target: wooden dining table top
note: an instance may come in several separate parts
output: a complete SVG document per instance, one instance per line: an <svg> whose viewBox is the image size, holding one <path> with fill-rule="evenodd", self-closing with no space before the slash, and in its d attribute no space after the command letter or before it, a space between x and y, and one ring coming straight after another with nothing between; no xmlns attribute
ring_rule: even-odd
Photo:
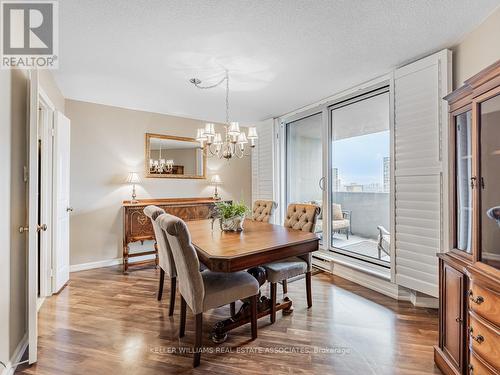
<svg viewBox="0 0 500 375"><path fill-rule="evenodd" d="M225 232L220 229L219 222L215 222L212 229L212 219L200 220L186 222L191 235L192 243L196 250L199 258L210 270L221 272L232 272L262 265L269 262L284 259L292 256L301 255L318 250L319 238L315 234L287 228L283 226L249 220L244 221L244 230L240 232Z"/></svg>

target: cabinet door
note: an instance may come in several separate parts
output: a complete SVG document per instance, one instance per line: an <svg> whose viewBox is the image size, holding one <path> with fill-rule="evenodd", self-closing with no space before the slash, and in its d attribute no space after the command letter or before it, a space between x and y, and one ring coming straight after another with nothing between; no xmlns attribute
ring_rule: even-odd
<svg viewBox="0 0 500 375"><path fill-rule="evenodd" d="M480 260L485 263L500 270L500 175L499 171L500 159L500 87L487 94L488 98L479 104L479 145L480 153L479 170L480 174L478 184L480 195L479 205L480 239ZM495 96L490 96L493 92Z"/></svg>
<svg viewBox="0 0 500 375"><path fill-rule="evenodd" d="M442 342L443 350L448 356L450 360L461 373L463 365L464 340L464 275L460 272L447 264L444 264L442 272L442 288L443 294L442 309Z"/></svg>

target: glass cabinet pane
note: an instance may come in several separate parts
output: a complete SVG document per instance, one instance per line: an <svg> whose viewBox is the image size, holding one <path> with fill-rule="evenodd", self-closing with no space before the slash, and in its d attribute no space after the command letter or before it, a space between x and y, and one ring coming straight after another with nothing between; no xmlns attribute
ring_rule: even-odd
<svg viewBox="0 0 500 375"><path fill-rule="evenodd" d="M481 178L479 182L481 194L481 260L485 263L500 269L500 94L481 103L480 108L480 172Z"/></svg>
<svg viewBox="0 0 500 375"><path fill-rule="evenodd" d="M466 112L455 116L455 147L456 153L455 157L456 179L455 183L456 211L456 232L455 247L470 254L472 250L472 189L470 184L472 175L471 122L471 111Z"/></svg>

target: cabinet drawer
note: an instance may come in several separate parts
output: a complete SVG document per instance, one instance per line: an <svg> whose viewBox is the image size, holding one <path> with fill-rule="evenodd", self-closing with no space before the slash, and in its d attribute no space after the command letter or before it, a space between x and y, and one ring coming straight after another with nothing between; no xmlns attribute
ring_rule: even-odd
<svg viewBox="0 0 500 375"><path fill-rule="evenodd" d="M473 312L469 312L469 340L473 352L483 359L495 369L500 369L500 333L498 329L478 316Z"/></svg>
<svg viewBox="0 0 500 375"><path fill-rule="evenodd" d="M471 353L470 357L469 370L469 374L472 375L499 375L499 373L497 372L487 364L486 364L484 360L478 357L472 352Z"/></svg>
<svg viewBox="0 0 500 375"><path fill-rule="evenodd" d="M500 294L479 284L473 279L470 281L469 300L469 305L470 309L480 316L491 322L497 326L500 326Z"/></svg>

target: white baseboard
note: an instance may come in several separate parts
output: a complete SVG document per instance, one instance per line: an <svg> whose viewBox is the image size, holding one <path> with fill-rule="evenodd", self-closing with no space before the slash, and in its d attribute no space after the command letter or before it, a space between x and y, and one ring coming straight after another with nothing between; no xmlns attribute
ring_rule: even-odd
<svg viewBox="0 0 500 375"><path fill-rule="evenodd" d="M361 264L355 263L350 264L342 259L335 258L335 254L331 254L328 252L317 251L313 257L313 265L318 268L385 295L398 300L411 302L415 307L438 308L439 303L439 299L409 289L391 282L385 273L378 272L374 269L363 269Z"/></svg>
<svg viewBox="0 0 500 375"><path fill-rule="evenodd" d="M28 334L26 333L21 340L15 350L11 359L5 364L7 368L0 368L2 370L4 370L0 372L1 375L14 375L18 363L22 360L21 359L28 346Z"/></svg>
<svg viewBox="0 0 500 375"><path fill-rule="evenodd" d="M116 258L112 259L86 263L70 265L70 272L76 272L80 271L93 269L113 266L123 264L123 258ZM129 263L132 264L135 262L138 262L146 260L151 260L155 258L155 254L146 255L137 257L129 258Z"/></svg>
<svg viewBox="0 0 500 375"><path fill-rule="evenodd" d="M412 290L410 294L410 300L414 306L419 307L438 309L439 307L439 299L434 297L423 294Z"/></svg>
<svg viewBox="0 0 500 375"><path fill-rule="evenodd" d="M349 267L338 263L334 263L332 269L332 274L333 274L365 287L390 297L399 300L406 301L410 301L410 293L396 284L384 279Z"/></svg>

